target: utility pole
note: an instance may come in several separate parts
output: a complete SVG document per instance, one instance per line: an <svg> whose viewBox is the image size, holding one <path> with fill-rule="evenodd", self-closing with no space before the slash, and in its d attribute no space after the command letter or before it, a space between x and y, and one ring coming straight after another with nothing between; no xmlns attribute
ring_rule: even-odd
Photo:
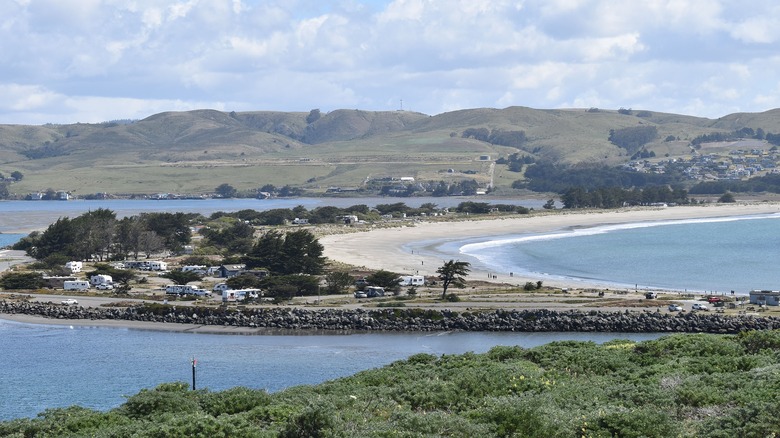
<svg viewBox="0 0 780 438"><path fill-rule="evenodd" d="M195 391L196 389L196 368L197 362L193 355L191 360L192 372L192 390Z"/></svg>

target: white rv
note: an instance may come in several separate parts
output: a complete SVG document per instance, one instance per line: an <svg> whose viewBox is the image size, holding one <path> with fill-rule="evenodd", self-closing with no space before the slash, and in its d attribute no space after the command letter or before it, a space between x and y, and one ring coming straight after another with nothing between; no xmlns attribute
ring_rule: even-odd
<svg viewBox="0 0 780 438"><path fill-rule="evenodd" d="M113 280L111 276L109 275L97 274L99 275L94 275L90 277L90 284L94 286L100 285L103 284L113 284Z"/></svg>
<svg viewBox="0 0 780 438"><path fill-rule="evenodd" d="M222 299L223 303L236 302L238 297L235 290L224 290L222 294Z"/></svg>
<svg viewBox="0 0 780 438"><path fill-rule="evenodd" d="M70 261L65 264L65 269L68 270L73 273L77 273L82 271L83 265L81 261Z"/></svg>
<svg viewBox="0 0 780 438"><path fill-rule="evenodd" d="M90 283L87 281L64 281L63 285L63 289L65 290L86 291L90 289Z"/></svg>
<svg viewBox="0 0 780 438"><path fill-rule="evenodd" d="M148 264L149 269L153 271L164 271L168 270L168 267L166 262L160 261L149 261Z"/></svg>
<svg viewBox="0 0 780 438"><path fill-rule="evenodd" d="M166 294L171 295L178 295L182 296L187 295L206 296L210 296L212 292L190 285L169 285L165 287Z"/></svg>
<svg viewBox="0 0 780 438"><path fill-rule="evenodd" d="M411 276L402 276L400 286L425 286L425 280L424 276L420 275L415 275Z"/></svg>

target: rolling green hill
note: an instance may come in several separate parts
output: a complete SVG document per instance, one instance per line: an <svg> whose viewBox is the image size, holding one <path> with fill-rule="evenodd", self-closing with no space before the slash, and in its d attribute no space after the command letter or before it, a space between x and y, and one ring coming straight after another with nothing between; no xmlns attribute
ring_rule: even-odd
<svg viewBox="0 0 780 438"><path fill-rule="evenodd" d="M731 131L746 127L780 134L780 109L759 113L732 114L716 120L682 115L641 111L617 111L589 109L543 110L519 107L500 109L483 108L455 111L433 116L405 111L336 110L326 114L264 111L235 113L210 110L159 113L133 123L111 122L106 123L32 126L0 125L0 173L7 176L14 171L21 171L26 178L10 186L11 193L23 194L50 188L70 191L78 195L100 192L133 194L165 192L206 193L225 182L241 190L253 190L265 184L301 186L313 192L323 192L330 186L358 187L370 179L407 176L429 181L471 179L486 184L490 179L490 162L516 152L555 162L570 163L592 162L619 164L628 161L629 153L608 141L610 130L641 126L655 126L659 135L646 147L661 156L684 156L690 152L686 142L700 134ZM520 145L505 146L462 135L468 131L524 133L524 140ZM508 194L510 183L519 176L497 165L493 177L495 188ZM664 142L670 135L681 141ZM489 154L489 161L478 158Z"/></svg>

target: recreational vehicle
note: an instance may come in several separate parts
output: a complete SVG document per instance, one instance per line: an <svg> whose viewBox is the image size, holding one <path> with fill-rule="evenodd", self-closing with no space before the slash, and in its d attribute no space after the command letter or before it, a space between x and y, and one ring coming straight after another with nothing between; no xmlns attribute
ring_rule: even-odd
<svg viewBox="0 0 780 438"><path fill-rule="evenodd" d="M65 290L86 291L90 289L90 283L87 281L65 281L63 284L63 289Z"/></svg>

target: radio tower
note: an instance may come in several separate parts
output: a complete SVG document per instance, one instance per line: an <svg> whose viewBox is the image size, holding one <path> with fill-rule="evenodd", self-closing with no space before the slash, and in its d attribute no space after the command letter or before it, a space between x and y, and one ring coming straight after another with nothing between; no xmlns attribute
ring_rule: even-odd
<svg viewBox="0 0 780 438"><path fill-rule="evenodd" d="M403 99L400 99L400 111L403 111Z"/></svg>

